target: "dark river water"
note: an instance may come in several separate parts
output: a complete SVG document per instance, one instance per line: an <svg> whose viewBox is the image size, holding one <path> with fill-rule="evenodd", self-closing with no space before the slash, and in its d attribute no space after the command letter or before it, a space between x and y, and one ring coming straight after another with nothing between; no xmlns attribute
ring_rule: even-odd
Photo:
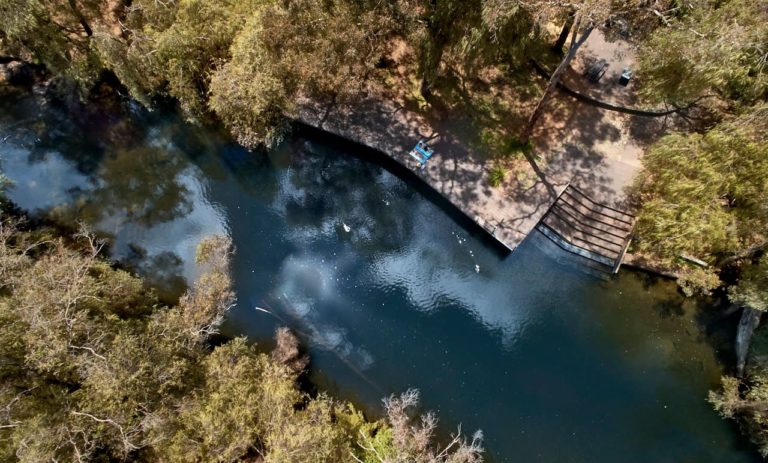
<svg viewBox="0 0 768 463"><path fill-rule="evenodd" d="M422 391L424 407L438 412L444 434L460 425L465 432L483 429L489 460L503 462L749 462L757 458L731 423L721 420L706 402L707 390L716 387L722 372L720 352L733 326L723 328L705 302L684 301L672 284L626 270L609 282L581 273L539 235L532 235L514 254L502 255L415 188L351 148L295 135L270 153L248 153L220 134L184 124L172 113L146 113L130 107L128 115L107 109L67 112L29 98L2 97L0 104L0 167L14 183L7 195L22 209L70 225L82 221L110 238L112 257L151 277L169 300L196 274L192 258L197 241L208 234L229 234L237 247L233 267L238 300L222 330L229 335L244 335L267 347L277 325L291 325L300 335L312 357L313 380L323 387L376 413L384 396L414 387Z"/></svg>

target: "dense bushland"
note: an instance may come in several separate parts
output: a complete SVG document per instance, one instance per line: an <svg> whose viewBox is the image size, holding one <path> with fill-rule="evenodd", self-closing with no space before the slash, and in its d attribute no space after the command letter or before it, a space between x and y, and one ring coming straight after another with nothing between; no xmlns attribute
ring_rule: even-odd
<svg viewBox="0 0 768 463"><path fill-rule="evenodd" d="M372 423L350 405L321 394L312 398L298 388L295 381L308 362L300 355L295 339L286 329L278 332L278 348L271 356L260 352L241 337L213 345L210 340L226 310L235 303L228 270L231 243L223 237L212 237L200 243L196 255L202 274L175 307L163 307L138 277L114 268L100 256L102 243L86 231L65 238L48 229L19 231L16 220L0 215L0 457L4 461L252 461L275 462L481 462L480 434L468 442L460 436L439 449L432 439L436 423L434 414L412 417L419 398L415 390L385 400L386 418Z"/></svg>

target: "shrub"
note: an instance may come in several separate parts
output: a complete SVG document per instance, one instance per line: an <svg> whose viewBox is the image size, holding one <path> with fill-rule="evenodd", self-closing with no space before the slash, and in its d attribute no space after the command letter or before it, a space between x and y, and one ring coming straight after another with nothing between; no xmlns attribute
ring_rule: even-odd
<svg viewBox="0 0 768 463"><path fill-rule="evenodd" d="M503 167L499 166L494 166L489 173L489 183L493 188L498 187L504 182L507 172Z"/></svg>

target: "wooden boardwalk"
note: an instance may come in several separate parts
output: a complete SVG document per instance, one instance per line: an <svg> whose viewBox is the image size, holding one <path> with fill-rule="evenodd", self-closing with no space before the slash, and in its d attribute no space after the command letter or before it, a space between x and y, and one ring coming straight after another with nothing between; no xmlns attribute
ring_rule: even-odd
<svg viewBox="0 0 768 463"><path fill-rule="evenodd" d="M566 115L559 115L560 126L543 121L537 151L542 155L540 167L554 194L528 164L521 165L513 180L495 188L490 186L489 173L494 163L487 155L478 152L470 123L455 114L449 118L435 118L424 112L409 110L395 102L372 95L348 104L323 105L312 101L300 101L293 118L304 124L374 150L420 179L460 213L483 229L491 239L510 252L516 249L539 224L569 184L607 207L621 208L626 198L623 191L640 168L639 157L643 151L629 141L631 129L626 115L618 115L579 103L568 104ZM425 139L436 152L423 170L418 170L418 163L408 154L418 140ZM577 208L562 204L556 208L560 216L568 218L566 211L578 217L578 203L572 202ZM551 213L547 223L556 221ZM603 243L607 247L613 249L613 244Z"/></svg>
<svg viewBox="0 0 768 463"><path fill-rule="evenodd" d="M472 151L453 128L437 127L434 121L428 122L421 115L405 111L389 102L373 100L354 106L336 106L331 110L306 103L295 117L300 122L373 149L384 154L419 178L470 220L486 231L488 235L504 249L512 252L533 229L555 199L541 181L534 180L528 185L516 185L514 190L491 187L488 176L490 163ZM424 169L419 169L419 163L408 154L417 141L422 139L428 140L435 153ZM536 176L531 173L528 178Z"/></svg>
<svg viewBox="0 0 768 463"><path fill-rule="evenodd" d="M561 193L537 226L537 229L565 251L581 256L586 264L597 270L613 273L617 273L630 242L635 220L633 215L615 208L598 203L576 187L568 185Z"/></svg>

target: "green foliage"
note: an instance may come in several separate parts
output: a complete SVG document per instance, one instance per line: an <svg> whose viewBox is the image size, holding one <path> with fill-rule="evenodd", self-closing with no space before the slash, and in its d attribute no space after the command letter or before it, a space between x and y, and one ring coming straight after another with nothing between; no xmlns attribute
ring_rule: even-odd
<svg viewBox="0 0 768 463"><path fill-rule="evenodd" d="M743 381L732 377L722 377L722 390L709 392L709 401L724 418L735 419L739 421L743 430L758 447L764 457L768 457L768 329L764 326L757 329L750 346L746 372L746 377ZM751 263L743 271L737 284L729 288L729 298L732 302L753 310L768 311L768 257L764 256L756 263Z"/></svg>
<svg viewBox="0 0 768 463"><path fill-rule="evenodd" d="M523 142L512 136L507 143L508 150L513 153L532 153L533 149L534 149L532 141L528 140L527 142Z"/></svg>
<svg viewBox="0 0 768 463"><path fill-rule="evenodd" d="M704 134L675 134L666 136L648 150L643 159L644 170L636 185L644 204L637 221L638 249L656 256L669 266L676 266L678 257L683 254L691 255L714 265L721 258L736 254L764 240L768 224L768 214L764 199L768 193L768 145L766 137L766 118L768 106L760 105L739 116L730 119Z"/></svg>
<svg viewBox="0 0 768 463"><path fill-rule="evenodd" d="M5 196L5 191L11 184L10 180L0 171L0 211L1 211L5 201L7 200Z"/></svg>
<svg viewBox="0 0 768 463"><path fill-rule="evenodd" d="M285 2L262 0L183 0L172 2L141 0L106 4L93 0L43 2L39 0L0 0L0 47L6 52L43 62L54 75L67 74L87 89L106 69L113 72L136 100L150 107L157 96L174 97L189 120L201 121L214 112L240 143L248 147L279 142L287 126L285 117L296 116L296 102L306 98L316 102L343 102L347 98L365 91L383 72L377 66L396 51L403 57L417 50L417 67L406 57L400 65L417 68L406 71L431 86L440 72L446 50L463 71L473 76L485 66L500 63L507 67L524 61L527 48L539 37L530 12L516 3L488 0L427 2L423 0L399 0L394 2L339 0L296 0Z"/></svg>
<svg viewBox="0 0 768 463"><path fill-rule="evenodd" d="M132 7L133 14L129 15L129 27L136 28L131 46L137 49L132 61L127 66L138 65L151 76L155 86L162 86L168 94L178 100L186 114L193 117L199 117L205 113L209 80L212 73L229 58L230 46L252 12L265 2L257 0L230 0L213 2L201 0L188 0L166 3L142 0Z"/></svg>
<svg viewBox="0 0 768 463"><path fill-rule="evenodd" d="M468 29L476 27L481 23L481 2L477 0L468 1L464 0L448 0L440 2L424 2L426 7L426 29L417 33L420 54L419 61L419 75L427 87L431 87L437 77L445 49L457 44L466 36Z"/></svg>
<svg viewBox="0 0 768 463"><path fill-rule="evenodd" d="M525 142L521 142L516 135L510 134L502 128L494 127L492 128L486 128L481 131L480 140L486 150L488 150L495 158L505 159L513 157L520 154L529 153L533 151L533 145L531 141Z"/></svg>
<svg viewBox="0 0 768 463"><path fill-rule="evenodd" d="M482 459L482 432L477 431L469 442L459 434L453 435L451 440L445 447L439 448L434 447L431 443L437 422L436 418L431 412L421 416L415 425L409 415L410 411L419 405L419 396L416 390L411 389L399 396L391 396L384 401L389 429L372 437L359 444L366 452L375 456L381 462L448 463L479 463Z"/></svg>
<svg viewBox="0 0 768 463"><path fill-rule="evenodd" d="M285 129L283 111L291 108L286 89L275 71L266 65L268 58L268 51L264 48L260 37L263 31L261 16L257 16L248 22L232 47L232 60L223 66L212 78L209 106L225 123L238 141L245 146L252 147L262 143L273 145L279 142Z"/></svg>
<svg viewBox="0 0 768 463"><path fill-rule="evenodd" d="M764 256L759 260L759 263L750 265L742 272L738 284L729 288L729 299L734 303L756 310L764 311L768 310L768 257Z"/></svg>
<svg viewBox="0 0 768 463"><path fill-rule="evenodd" d="M725 376L721 378L722 386L722 390L719 392L710 391L709 396L709 401L718 412L725 418L733 418L738 408L738 405L741 400L739 390L739 380L733 377Z"/></svg>
<svg viewBox="0 0 768 463"><path fill-rule="evenodd" d="M507 173L506 169L501 166L495 166L490 170L489 175L489 184L495 188L500 186L504 182Z"/></svg>
<svg viewBox="0 0 768 463"><path fill-rule="evenodd" d="M4 36L3 47L6 53L41 62L54 74L67 76L77 82L85 93L96 80L102 68L98 55L90 48L90 33L105 16L101 13L101 2L94 0L75 1L59 0L44 1L36 0L0 0L0 36Z"/></svg>
<svg viewBox="0 0 768 463"><path fill-rule="evenodd" d="M230 46L252 11L264 2L257 0L231 0L212 2L200 0L185 0L177 2L158 2L151 0L137 0L126 11L124 21L120 23L126 33L116 36L112 31L101 29L94 35L93 46L102 60L118 77L136 99L148 105L153 95L168 95L176 99L187 117L194 120L202 118L206 114L209 81L212 73L228 59Z"/></svg>
<svg viewBox="0 0 768 463"><path fill-rule="evenodd" d="M273 144L280 140L285 127L283 117L294 113L296 100L305 97L339 100L362 89L365 76L372 72L374 63L379 59L388 44L389 35L397 25L382 2L365 2L301 0L287 3L279 2L265 5L252 15L232 46L232 59L213 75L209 107L224 121L242 145L251 147L261 143Z"/></svg>
<svg viewBox="0 0 768 463"><path fill-rule="evenodd" d="M233 246L227 238L213 237L200 243L196 257L203 273L175 308L160 307L138 278L113 268L97 256L102 244L85 232L68 242L44 232L18 233L14 221L0 219L0 358L0 403L0 460L5 461L148 461L181 462L254 460L268 462L398 462L403 461L473 463L479 461L479 444L459 442L444 451L435 448L422 425L413 424L402 408L388 414L387 422L370 423L349 405L336 402L323 394L312 399L296 387L297 364L294 340L285 340L289 333L282 331L284 354L270 357L238 337L210 350L209 341L223 315L234 301L228 269Z"/></svg>
<svg viewBox="0 0 768 463"><path fill-rule="evenodd" d="M445 60L444 55L448 55L451 60L459 64L465 73L474 75L485 66L499 64L516 67L524 63L531 50L539 43L539 31L530 12L521 3L498 0L451 0L438 2L410 2L407 11L414 20L407 38L419 50L418 63L418 74L423 83L422 90L430 91L440 73L440 68Z"/></svg>
<svg viewBox="0 0 768 463"><path fill-rule="evenodd" d="M182 406L178 419L178 428L170 440L170 445L159 449L160 457L169 461L233 461L252 451L260 436L264 435L271 422L277 423L284 422L294 411L285 405L297 403L300 397L293 384L293 376L287 369L269 361L266 356L257 354L241 337L217 348L202 361L202 385Z"/></svg>
<svg viewBox="0 0 768 463"><path fill-rule="evenodd" d="M701 1L692 3L677 19L672 20L668 27L661 27L654 32L649 39L641 44L639 59L643 95L652 101L685 105L705 95L715 94L727 99L750 103L765 97L768 89L768 75L765 68L765 45L768 41L768 30L764 27L768 19L768 11L763 3L746 0L731 0L722 2Z"/></svg>
<svg viewBox="0 0 768 463"><path fill-rule="evenodd" d="M172 408L196 386L194 365L205 355L204 342L233 299L225 266L228 242L220 238L205 243L205 272L177 308L157 310L155 298L144 289L142 281L122 271L113 269L97 256L101 245L88 233L77 236L82 250L74 250L61 240L27 243L31 237L10 231L12 227L6 224L1 263L8 293L0 299L0 316L3 320L4 339L15 340L2 345L2 355L15 367L2 370L2 388L4 403L15 403L7 418L14 424L4 436L10 446L17 448L21 461L82 458L91 460L104 451L122 460L178 426ZM32 248L39 254L32 258L21 252Z"/></svg>
<svg viewBox="0 0 768 463"><path fill-rule="evenodd" d="M750 358L747 364L746 378L741 379L725 375L721 380L721 388L716 391L710 391L708 399L713 408L724 418L737 420L741 428L756 445L763 456L768 458L768 330L761 328L756 333L750 351Z"/></svg>
<svg viewBox="0 0 768 463"><path fill-rule="evenodd" d="M709 295L711 290L715 289L721 285L721 281L716 267L708 267L704 268L685 263L678 269L678 277L677 282L680 288L686 296L690 297L696 295Z"/></svg>

